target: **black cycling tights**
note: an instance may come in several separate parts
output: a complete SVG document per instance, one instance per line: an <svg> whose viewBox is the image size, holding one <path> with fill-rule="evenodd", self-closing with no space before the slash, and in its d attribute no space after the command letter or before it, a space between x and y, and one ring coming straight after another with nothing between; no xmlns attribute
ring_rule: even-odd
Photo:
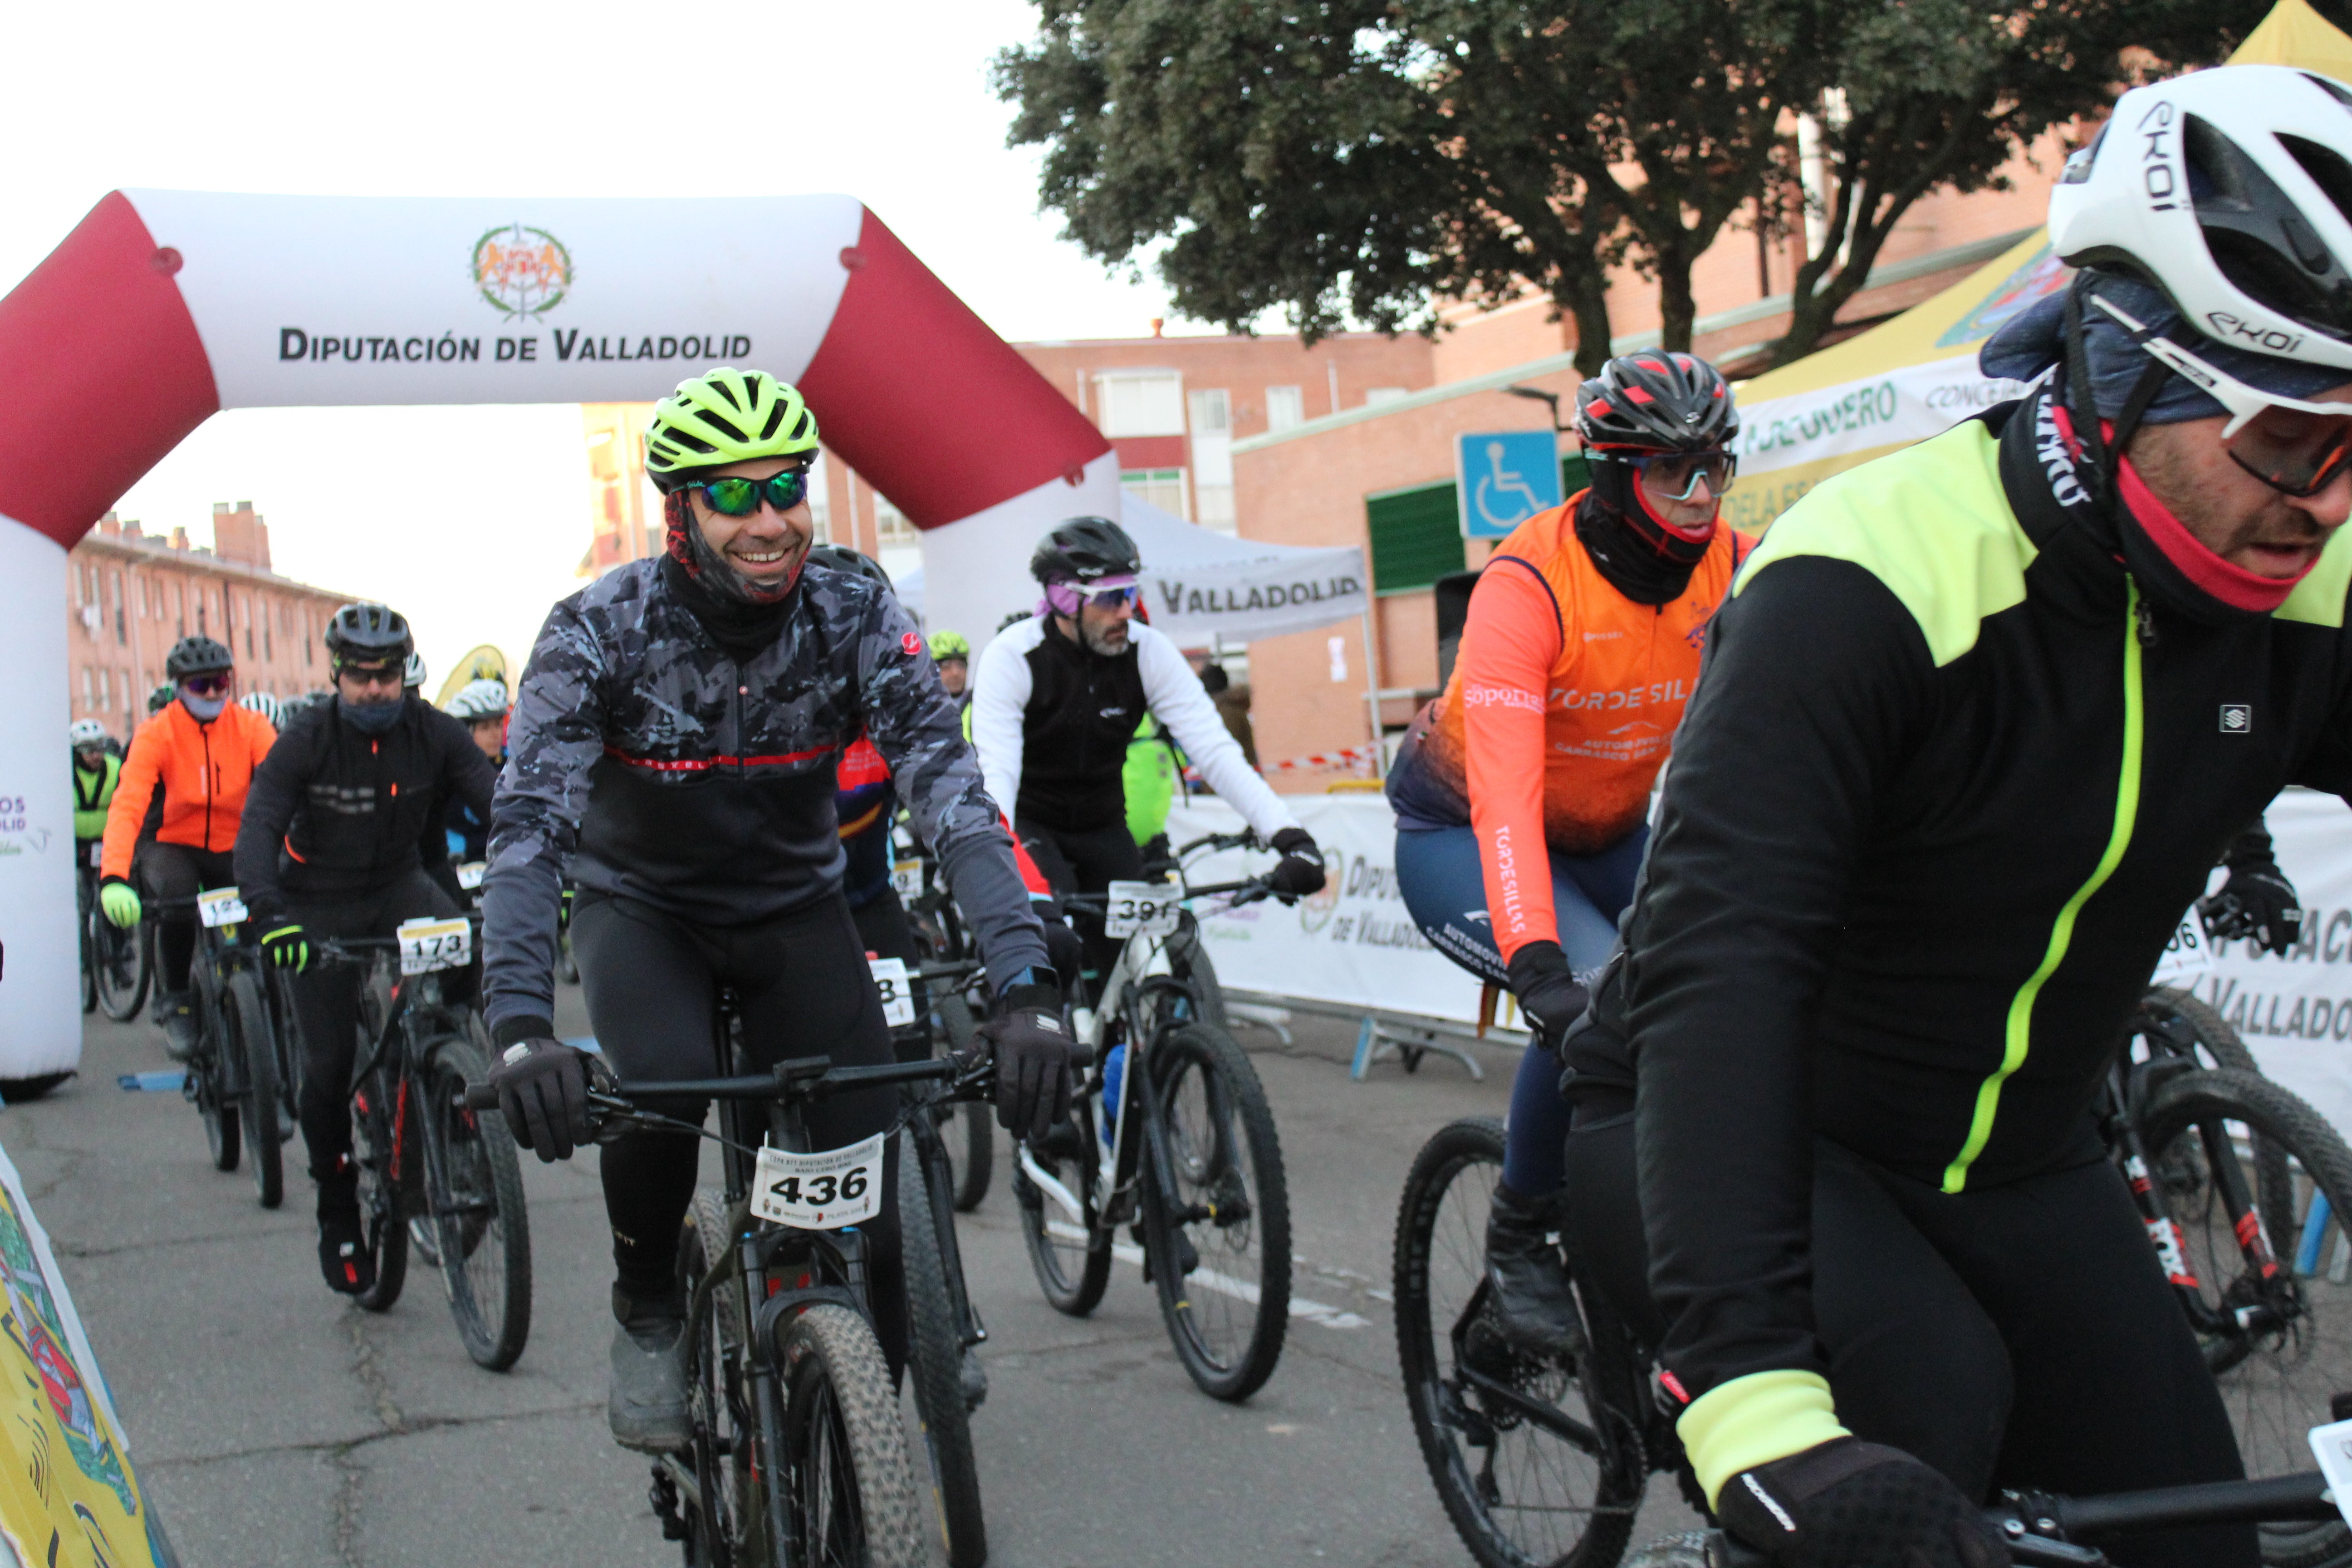
<svg viewBox="0 0 2352 1568"><path fill-rule="evenodd" d="M1081 891L1099 894L1112 880L1138 880L1142 877L1142 855L1124 821L1087 832L1061 832L1024 818L1016 824L1016 832L1044 877L1055 892ZM1073 915L1072 921L1084 940L1086 967L1099 979L1115 964L1126 942L1104 936L1102 916L1091 912Z"/></svg>
<svg viewBox="0 0 2352 1568"><path fill-rule="evenodd" d="M288 913L303 926L313 951L313 962L293 978L292 990L306 1055L299 1113L314 1179L332 1171L352 1147L351 1080L358 1045L359 1001L365 973L356 965L324 961L316 951L323 938L386 938L405 920L454 915L457 906L422 870L411 870L386 886L365 893L329 897L290 896ZM476 968L444 975L444 996L463 1003L473 995Z"/></svg>
<svg viewBox="0 0 2352 1568"><path fill-rule="evenodd" d="M582 890L577 894L571 932L592 1027L608 1064L624 1079L680 1079L717 1075L713 1011L719 986L733 987L741 1011L749 1071L793 1057L824 1053L841 1067L891 1061L890 1037L851 911L837 895L783 917L746 927L715 927L687 921L636 901ZM619 1282L630 1295L650 1299L672 1289L678 1237L698 1181L701 1141L684 1134L636 1132L603 1146L601 1169ZM895 1204L888 1202L863 1228L872 1245L876 1329L894 1373L903 1364L906 1330ZM898 1091L887 1087L827 1098L807 1106L806 1126L814 1149L844 1147L887 1128L895 1118ZM706 1103L684 1099L654 1108L698 1123L707 1112ZM899 1140L892 1140L886 1157L885 1194L894 1193Z"/></svg>
<svg viewBox="0 0 2352 1568"><path fill-rule="evenodd" d="M137 871L150 897L160 901L192 899L198 891L235 886L236 879L229 851L207 851L191 846L154 841L139 851ZM199 917L192 905L176 905L157 910L158 984L166 994L187 990Z"/></svg>
<svg viewBox="0 0 2352 1568"><path fill-rule="evenodd" d="M2103 1161L1955 1196L1887 1172L1826 1141L1816 1140L1811 1294L1839 1419L1859 1436L1900 1447L1934 1466L1980 1501L2004 1487L2088 1495L2242 1477L2236 1442L2219 1393L2116 1170ZM1635 1194L1631 1097L1587 1091L1576 1108L1566 1154L1571 1247L1644 1344L1656 1345L1664 1328L1645 1286L1646 1255ZM2105 1548L2122 1568L2255 1568L2260 1551L2252 1527L2222 1527L2134 1538Z"/></svg>

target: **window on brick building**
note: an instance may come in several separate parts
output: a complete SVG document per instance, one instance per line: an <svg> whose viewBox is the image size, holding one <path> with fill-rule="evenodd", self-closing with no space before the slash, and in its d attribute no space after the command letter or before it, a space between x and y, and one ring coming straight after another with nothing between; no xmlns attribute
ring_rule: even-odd
<svg viewBox="0 0 2352 1568"><path fill-rule="evenodd" d="M1123 491L1179 518L1184 518L1187 514L1183 469L1179 468L1121 471L1120 485Z"/></svg>
<svg viewBox="0 0 2352 1568"><path fill-rule="evenodd" d="M1097 422L1103 434L1111 437L1183 435L1185 411L1181 375L1171 371L1108 372L1097 376Z"/></svg>
<svg viewBox="0 0 2352 1568"><path fill-rule="evenodd" d="M1291 428L1303 422L1303 396L1301 387L1295 385L1270 386L1265 389L1267 425L1268 432L1278 432Z"/></svg>
<svg viewBox="0 0 2352 1568"><path fill-rule="evenodd" d="M918 542L917 531L904 515L877 491L875 495L875 510L877 548L912 546Z"/></svg>

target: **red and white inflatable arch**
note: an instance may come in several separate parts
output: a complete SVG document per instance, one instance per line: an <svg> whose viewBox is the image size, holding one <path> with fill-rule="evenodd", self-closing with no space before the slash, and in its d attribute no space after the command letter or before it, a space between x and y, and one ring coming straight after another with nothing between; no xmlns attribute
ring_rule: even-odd
<svg viewBox="0 0 2352 1568"><path fill-rule="evenodd" d="M1116 460L1095 426L965 307L860 202L843 196L662 200L457 200L284 197L138 190L110 195L0 306L0 1079L72 1068L80 1048L67 730L66 551L147 469L216 409L247 406L646 401L714 363L757 367L798 384L816 412L827 443L925 531L929 617L983 641L1005 611L1029 602L1025 561L1038 533L1073 513L1118 513Z"/></svg>

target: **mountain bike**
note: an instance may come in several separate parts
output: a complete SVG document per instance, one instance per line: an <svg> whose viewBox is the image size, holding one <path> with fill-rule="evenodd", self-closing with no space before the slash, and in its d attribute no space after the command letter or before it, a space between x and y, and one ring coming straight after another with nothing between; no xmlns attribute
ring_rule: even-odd
<svg viewBox="0 0 2352 1568"><path fill-rule="evenodd" d="M1490 1568L1559 1563L1606 1568L1622 1554L1651 1470L1673 1470L1697 1509L1673 1426L1644 1394L1649 1367L1602 1295L1586 1285L1562 1252L1580 1309L1575 1355L1562 1359L1522 1352L1506 1338L1488 1299L1483 1233L1505 1146L1501 1122L1480 1117L1444 1127L1417 1156L1401 1204L1393 1261L1398 1344L1416 1437L1448 1515L1475 1560ZM2311 1237L2305 1223L2320 1198L2352 1202L2352 1165L2331 1130L2278 1087L2237 1069L2210 1068L2161 1050L2117 1064L2099 1121L2229 1406L2250 1475L2275 1479L2308 1464L2305 1431L2330 1415L2332 1392L2352 1386L2352 1241L2329 1219ZM2280 1568L2352 1563L2352 1531L2334 1514L2284 1515L2262 1525L2264 1561ZM2271 1235L2308 1236L2291 1260L2271 1247Z"/></svg>
<svg viewBox="0 0 2352 1568"><path fill-rule="evenodd" d="M892 889L906 911L922 951L918 980L946 965L975 971L979 961L933 857L902 821L893 826ZM972 1212L984 1199L992 1179L995 1130L987 1106L965 1101L956 1112L960 1130L941 1129L950 1164L949 1182L956 1212ZM926 983L923 999L933 1037L953 1054L968 1054L975 1047L976 1015L961 986Z"/></svg>
<svg viewBox="0 0 2352 1568"><path fill-rule="evenodd" d="M198 1038L188 1062L183 1091L203 1118L213 1165L223 1173L235 1171L242 1159L250 1166L261 1206L276 1209L283 1200L283 1145L295 1128L293 1106L278 1068L289 1047L269 997L269 977L259 945L244 938L248 913L234 887L202 891L190 898L148 900L148 910L194 908L197 918L196 946L190 974Z"/></svg>
<svg viewBox="0 0 2352 1568"><path fill-rule="evenodd" d="M2095 1544L2161 1530L2237 1523L2311 1525L2324 1521L2343 1521L2324 1474L2308 1470L2272 1479L2215 1482L2091 1497L2071 1497L2033 1490L2004 1490L1999 1502L1983 1510L2019 1568L2110 1568L2110 1560ZM1770 1558L1718 1530L1685 1532L1645 1545L1626 1560L1629 1568L1770 1568Z"/></svg>
<svg viewBox="0 0 2352 1568"><path fill-rule="evenodd" d="M119 928L105 917L98 899L99 858L103 840L78 841L78 847L86 846L85 863L77 867L77 902L83 974L84 1013L95 1007L115 1022L129 1022L136 1016L146 999L150 988L152 955L152 927L144 922L132 928Z"/></svg>
<svg viewBox="0 0 2352 1568"><path fill-rule="evenodd" d="M1104 894L1066 896L1066 908L1103 914L1108 933L1128 939L1092 1005L1072 1008L1073 1033L1088 1068L1071 1119L1041 1141L1021 1144L1013 1190L1033 1269L1050 1305L1075 1317L1091 1312L1107 1289L1118 1227L1130 1225L1142 1243L1144 1267L1180 1361L1202 1392L1229 1402L1245 1399L1272 1375L1286 1330L1291 1260L1286 1185L1275 1119L1253 1065L1224 1028L1209 1019L1200 989L1173 965L1200 944L1189 900L1223 896L1231 908L1275 895L1265 876L1219 885L1115 883Z"/></svg>
<svg viewBox="0 0 2352 1568"><path fill-rule="evenodd" d="M969 1418L986 1397L987 1381L975 1351L989 1337L966 1284L953 1215L962 1205L950 1150L962 1143L950 1130L970 1128L975 1111L985 1117L991 1079L984 1068L966 1072L938 1092L919 1096L908 1085L897 1189L908 1331L908 1381L922 1432L933 1500L950 1568L977 1568L987 1560L985 1521ZM937 1058L972 1064L984 1060L963 992L978 984L982 967L975 962L919 966L912 988L928 994L929 1008L908 1005L897 1015L908 1020L893 1030L904 1060ZM964 1017L961 1032L941 1026L940 1015L950 1005ZM896 1005L893 978L878 973L887 1009Z"/></svg>
<svg viewBox="0 0 2352 1568"><path fill-rule="evenodd" d="M2234 1029L2182 984L2152 985L2133 1017L2127 1059L2111 1073L2105 1123L2109 1143L2216 1378L2251 1476L2296 1471L2308 1460L2303 1433L2329 1412L2336 1394L2352 1387L2352 1241L2339 1217L2352 1187L2352 1150L2329 1121L2292 1091L2267 1079ZM2275 1568L2352 1563L2352 1532L2340 1519L2263 1527L2263 1558ZM2201 931L2186 916L2173 950L2196 949ZM2195 968L2175 963L2166 979L2189 981Z"/></svg>
<svg viewBox="0 0 2352 1568"><path fill-rule="evenodd" d="M804 1110L814 1100L845 1089L950 1080L952 1093L977 1092L992 1069L985 1064L934 1059L840 1068L818 1056L782 1060L769 1072L686 1081L614 1082L598 1061L588 1101L597 1139L636 1128L709 1134L701 1127L644 1108L677 1096L718 1101L723 1187L698 1192L682 1230L677 1268L688 1292L690 1443L654 1461L651 1502L666 1538L679 1542L688 1568L847 1564L910 1568L927 1560L897 1395L872 1323L867 1239L860 1226L889 1201L919 1212L922 1161L885 1160L891 1135L912 1123L910 1104L895 1128L842 1150L809 1152ZM720 1062L737 1061L730 997L721 997ZM928 1226L906 1229L911 1277ZM480 1112L496 1106L495 1093L478 1086L465 1100ZM883 1192L887 1169L901 1168L897 1192Z"/></svg>
<svg viewBox="0 0 2352 1568"><path fill-rule="evenodd" d="M352 965L368 972L363 993L373 993L379 970L397 967L380 1016L372 995L362 994L361 1037L351 1081L352 1149L365 1244L374 1267L374 1283L354 1299L367 1311L385 1312L398 1300L405 1282L414 1232L430 1237L427 1262L440 1270L453 1319L470 1359L488 1370L506 1371L520 1357L528 1339L531 1307L531 1259L528 1216L516 1147L500 1124L486 1126L467 1101L467 1089L488 1078L478 1014L446 995L447 978L470 965L479 915L405 921L392 938L328 938L316 943L312 963Z"/></svg>

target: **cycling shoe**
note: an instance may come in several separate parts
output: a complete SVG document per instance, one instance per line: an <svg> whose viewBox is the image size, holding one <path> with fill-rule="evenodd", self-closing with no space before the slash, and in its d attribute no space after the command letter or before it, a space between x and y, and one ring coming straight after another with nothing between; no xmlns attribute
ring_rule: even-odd
<svg viewBox="0 0 2352 1568"><path fill-rule="evenodd" d="M166 1055L175 1062L187 1062L194 1056L199 1037L191 992L184 991L158 997L154 1014L163 1031Z"/></svg>
<svg viewBox="0 0 2352 1568"><path fill-rule="evenodd" d="M327 1204L322 1198L318 1222L320 1264L329 1288L340 1294L359 1295L370 1289L375 1282L374 1259L366 1246L362 1221L355 1201L346 1205Z"/></svg>
<svg viewBox="0 0 2352 1568"><path fill-rule="evenodd" d="M1544 1354L1572 1357L1583 1351L1577 1308L1558 1246L1547 1237L1559 1227L1556 1197L1528 1198L1498 1183L1496 1188L1486 1238L1486 1268L1493 1304L1506 1337L1523 1349Z"/></svg>
<svg viewBox="0 0 2352 1568"><path fill-rule="evenodd" d="M611 1348L608 1419L614 1440L623 1447L648 1453L667 1453L688 1447L692 1437L687 1382L685 1300L680 1291L648 1300L635 1298L616 1284L612 1297L617 1325Z"/></svg>

